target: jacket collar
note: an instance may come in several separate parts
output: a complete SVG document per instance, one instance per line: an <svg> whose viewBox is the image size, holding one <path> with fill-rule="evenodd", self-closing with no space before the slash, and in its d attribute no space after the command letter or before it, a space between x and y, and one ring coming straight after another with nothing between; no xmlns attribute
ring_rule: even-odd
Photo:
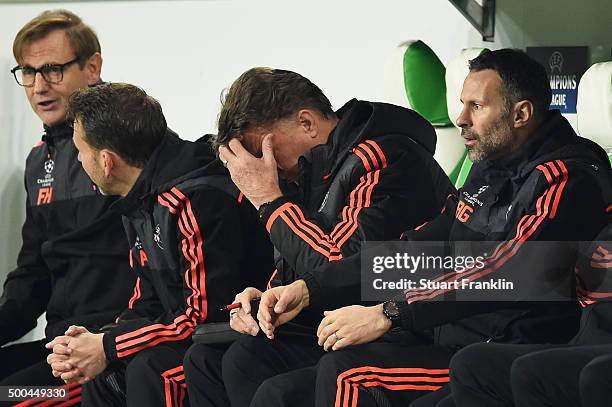
<svg viewBox="0 0 612 407"><path fill-rule="evenodd" d="M328 137L327 143L316 146L310 150L299 159L300 184L307 185L311 179L319 180L327 177L339 169L339 168L353 148L363 139L362 129L365 123L371 114L372 108L368 102L361 102L356 99L352 99L335 112L339 120L337 124Z"/></svg>
<svg viewBox="0 0 612 407"><path fill-rule="evenodd" d="M73 129L71 125L66 122L62 122L62 123L52 126L43 125L44 130L44 134L42 140L47 143L53 145L55 141L60 139L71 138L73 134Z"/></svg>
<svg viewBox="0 0 612 407"><path fill-rule="evenodd" d="M157 199L158 194L168 190L184 181L206 175L227 175L227 170L221 165L220 161L214 159L214 155L208 141L209 134L194 142L186 141L179 138L177 134L168 129L161 143L153 152L147 161L141 173L129 193L115 204L118 211L125 215L135 210L140 209L150 210Z"/></svg>

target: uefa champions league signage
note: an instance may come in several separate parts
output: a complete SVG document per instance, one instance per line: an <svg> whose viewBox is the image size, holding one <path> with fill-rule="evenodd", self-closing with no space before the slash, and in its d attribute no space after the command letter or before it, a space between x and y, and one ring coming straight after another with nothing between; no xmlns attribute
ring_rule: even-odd
<svg viewBox="0 0 612 407"><path fill-rule="evenodd" d="M588 47L581 47L527 47L527 53L543 65L546 69L549 76L552 92L551 109L559 109L561 113L576 113L576 105L578 86L579 80L588 67Z"/></svg>

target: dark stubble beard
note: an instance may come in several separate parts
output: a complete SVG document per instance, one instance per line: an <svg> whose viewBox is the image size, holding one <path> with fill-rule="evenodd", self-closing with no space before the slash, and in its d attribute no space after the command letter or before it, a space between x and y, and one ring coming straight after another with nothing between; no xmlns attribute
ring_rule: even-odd
<svg viewBox="0 0 612 407"><path fill-rule="evenodd" d="M479 134L472 130L467 128L462 128L461 134L477 140L477 143L473 146L468 148L468 157L474 162L499 158L504 154L513 150L513 144L514 140L512 136L512 129L510 123L510 113L504 113L500 118L493 123L481 134Z"/></svg>

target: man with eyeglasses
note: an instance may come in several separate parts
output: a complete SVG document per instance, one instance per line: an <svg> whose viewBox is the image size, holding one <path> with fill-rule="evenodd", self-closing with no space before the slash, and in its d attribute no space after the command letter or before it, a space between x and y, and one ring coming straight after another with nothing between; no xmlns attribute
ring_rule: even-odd
<svg viewBox="0 0 612 407"><path fill-rule="evenodd" d="M66 120L68 99L73 92L99 83L102 61L97 35L79 17L63 9L45 12L28 22L17 34L13 44L13 52L18 65L11 70L18 84L23 87L32 108L43 123L45 133L29 154L26 164L25 185L27 193L26 218L22 232L23 244L17 260L17 268L8 274L0 300L0 346L20 338L34 327L39 316L46 311L47 324L43 340L0 347L0 386L31 385L58 385L64 382L53 376L46 359L49 353L43 344L64 333L70 325L82 325L95 332L113 321L128 303L136 278L129 270L128 254L129 248L123 229L120 216L109 209L116 198L103 196L98 186L90 180L77 159L78 152L72 141L73 130ZM80 400L80 386L70 386L70 404Z"/></svg>

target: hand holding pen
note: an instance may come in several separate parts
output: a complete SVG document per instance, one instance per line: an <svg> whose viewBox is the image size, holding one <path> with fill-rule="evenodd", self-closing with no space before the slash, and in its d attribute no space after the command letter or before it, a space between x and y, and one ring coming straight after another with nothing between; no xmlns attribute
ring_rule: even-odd
<svg viewBox="0 0 612 407"><path fill-rule="evenodd" d="M220 311L229 311L237 309L242 308L242 303L238 302L234 302L234 303L226 305L220 308ZM261 299L261 297L257 297L249 301L252 303L250 304L258 303Z"/></svg>
<svg viewBox="0 0 612 407"><path fill-rule="evenodd" d="M262 292L255 288L249 287L235 297L234 303L228 305L222 308L223 311L230 311L230 324L231 328L240 333L256 336L260 330L257 322L251 314L252 309L252 305L256 304L261 299Z"/></svg>

